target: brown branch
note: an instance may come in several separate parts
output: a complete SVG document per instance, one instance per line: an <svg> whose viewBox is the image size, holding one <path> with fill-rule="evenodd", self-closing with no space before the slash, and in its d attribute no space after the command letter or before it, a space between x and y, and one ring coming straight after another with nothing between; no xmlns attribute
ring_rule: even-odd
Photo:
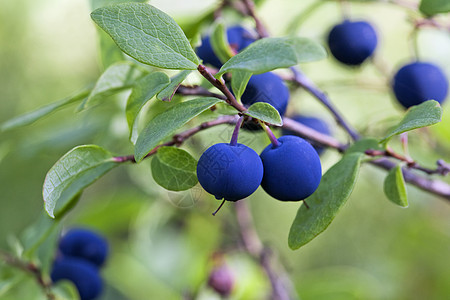
<svg viewBox="0 0 450 300"><path fill-rule="evenodd" d="M214 93L200 86L186 86L180 85L176 91L177 94L188 96L192 95L193 96L199 96L214 97L222 100L226 100L228 99L224 96L220 94Z"/></svg>
<svg viewBox="0 0 450 300"><path fill-rule="evenodd" d="M195 127L189 129L179 134L174 135L171 140L165 143L159 145L152 149L144 158L144 159L149 157L156 153L158 149L164 146L180 146L186 140L201 131L218 125L225 124L235 124L238 119L238 116L221 116L216 119L211 121L205 122ZM113 158L114 161L119 163L126 162L136 163L134 155L128 155L124 156L118 156Z"/></svg>
<svg viewBox="0 0 450 300"><path fill-rule="evenodd" d="M56 299L55 295L51 292L51 282L45 280L40 269L33 263L29 262L23 261L7 252L0 249L0 259L4 261L7 264L11 266L31 274L35 279L46 295L47 299L52 300Z"/></svg>
<svg viewBox="0 0 450 300"><path fill-rule="evenodd" d="M242 0L243 5L246 9L247 13L248 16L252 17L255 22L255 24L256 30L260 38L264 38L269 36L267 29L265 27L261 21L256 15L254 7L255 7L254 2L250 0Z"/></svg>
<svg viewBox="0 0 450 300"><path fill-rule="evenodd" d="M264 247L255 229L252 217L246 201L237 201L234 206L238 225L240 230L242 241L247 252L260 263L270 281L272 288L272 294L270 299L277 300L288 300L297 299L298 297L288 276L287 273L279 263L275 268L272 258L272 254L269 248Z"/></svg>

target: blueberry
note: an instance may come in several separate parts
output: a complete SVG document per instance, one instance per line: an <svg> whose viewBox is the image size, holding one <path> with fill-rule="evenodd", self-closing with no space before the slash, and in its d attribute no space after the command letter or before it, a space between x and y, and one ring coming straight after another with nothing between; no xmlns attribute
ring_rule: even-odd
<svg viewBox="0 0 450 300"><path fill-rule="evenodd" d="M323 120L319 118L308 116L298 115L296 115L291 118L294 120L319 132L320 133L331 136L331 132L329 127L327 123ZM316 150L319 155L321 155L325 149L324 147L318 146L313 145L314 149ZM286 129L282 129L284 130L282 131L283 135L297 135L296 133Z"/></svg>
<svg viewBox="0 0 450 300"><path fill-rule="evenodd" d="M281 116L283 117L287 108L290 95L289 90L282 79L274 73L268 72L251 76L247 86L241 98L242 103L247 107L248 107L256 102L265 102L270 104L277 109Z"/></svg>
<svg viewBox="0 0 450 300"><path fill-rule="evenodd" d="M256 40L251 32L244 28L240 26L235 26L227 29L227 36L228 42L231 47L239 52ZM210 37L208 35L202 39L201 47L200 45L196 50L198 57L202 59L204 64L209 64L217 68L221 68L222 64L218 57L215 54L212 48L210 41Z"/></svg>
<svg viewBox="0 0 450 300"><path fill-rule="evenodd" d="M263 179L261 185L268 194L277 199L283 201L300 201L310 196L317 188L321 180L321 163L318 154L308 142L298 136L287 135L279 138L280 145L276 147L272 145L268 145L263 151L260 156L263 163L264 171Z"/></svg>
<svg viewBox="0 0 450 300"><path fill-rule="evenodd" d="M420 104L425 101L432 99L442 103L447 96L449 84L445 74L439 67L433 64L424 62L415 62L402 66L394 76L392 84L393 90L396 97L400 104L406 108L411 106Z"/></svg>
<svg viewBox="0 0 450 300"><path fill-rule="evenodd" d="M89 230L85 229L71 229L62 237L59 244L59 248L61 252L64 256L70 256L84 259L100 267L104 262L107 256L108 252L108 245L106 240L101 236Z"/></svg>
<svg viewBox="0 0 450 300"><path fill-rule="evenodd" d="M233 289L234 285L234 278L232 273L230 269L225 265L220 265L222 266L215 267L211 272L208 279L208 285L216 291L220 296L226 297L230 295Z"/></svg>
<svg viewBox="0 0 450 300"><path fill-rule="evenodd" d="M53 282L56 282L60 280L68 280L74 283L80 295L80 300L90 300L99 296L102 290L102 281L96 266L88 261L80 258L69 257L65 257L55 262L50 275Z"/></svg>
<svg viewBox="0 0 450 300"><path fill-rule="evenodd" d="M225 143L219 143L210 147L203 153L198 162L197 169L197 173L198 179L201 185L208 193L212 194L218 199L224 199L230 201L236 201L249 196L257 189L261 182L263 175L263 166L260 158L254 150L244 145L239 143L235 146Z"/></svg>
<svg viewBox="0 0 450 300"><path fill-rule="evenodd" d="M348 65L359 65L372 55L377 45L377 34L373 27L368 22L362 21L357 21L353 22L346 19L343 23L334 26L328 36L328 45L333 56L339 61Z"/></svg>

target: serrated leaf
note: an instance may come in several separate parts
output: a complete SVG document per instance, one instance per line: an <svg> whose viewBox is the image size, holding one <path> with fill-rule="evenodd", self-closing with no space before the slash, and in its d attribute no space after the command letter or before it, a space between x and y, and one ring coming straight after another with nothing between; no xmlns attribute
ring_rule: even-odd
<svg viewBox="0 0 450 300"><path fill-rule="evenodd" d="M242 51L231 58L222 66L216 77L219 77L225 73L236 70L246 71L255 74L265 73L278 68L285 68L293 66L303 62L308 62L322 59L327 56L325 49L318 43L308 38L292 37L285 37L283 38L266 38L258 40L247 47Z"/></svg>
<svg viewBox="0 0 450 300"><path fill-rule="evenodd" d="M236 99L240 100L242 95L245 91L247 85L252 75L252 73L246 71L236 70L232 72L231 83L232 90L236 98Z"/></svg>
<svg viewBox="0 0 450 300"><path fill-rule="evenodd" d="M142 71L137 68L134 64L127 62L122 61L114 64L107 68L104 73L100 76L95 85L95 86L89 95L86 101L80 106L80 110L84 109L92 105L94 101L107 97L113 94L123 90L131 87L135 82L137 80L144 75Z"/></svg>
<svg viewBox="0 0 450 300"><path fill-rule="evenodd" d="M442 115L442 109L440 105L437 101L432 100L428 100L416 106L412 106L406 113L406 114L399 124L392 129L384 138L380 140L380 143L387 143L389 139L396 135L400 134L407 131L432 125L437 123L441 121Z"/></svg>
<svg viewBox="0 0 450 300"><path fill-rule="evenodd" d="M273 124L273 125L282 126L283 124L282 119L279 113L273 106L268 103L264 102L256 102L249 107L247 111L243 112L247 115L260 120L266 123Z"/></svg>
<svg viewBox="0 0 450 300"><path fill-rule="evenodd" d="M384 150L384 148L380 146L378 140L377 140L373 138L365 138L358 140L351 145L345 152L346 154L353 153L363 153L367 150L371 149L376 150L380 150L380 151Z"/></svg>
<svg viewBox="0 0 450 300"><path fill-rule="evenodd" d="M214 52L222 63L223 63L230 59L234 55L229 45L226 32L226 28L223 22L216 22L211 35L210 40L211 46Z"/></svg>
<svg viewBox="0 0 450 300"><path fill-rule="evenodd" d="M353 153L344 156L340 161L333 166L324 174L319 186L315 193L306 199L309 209L305 205L301 205L290 229L288 243L290 248L294 250L308 243L327 228L348 199L355 185L362 157L362 153Z"/></svg>
<svg viewBox="0 0 450 300"><path fill-rule="evenodd" d="M199 63L199 60L182 30L172 18L163 12L150 5L142 3L125 3L100 8L91 13L92 19L104 30L112 37L121 50L130 56L143 63L157 67L169 69L196 69Z"/></svg>
<svg viewBox="0 0 450 300"><path fill-rule="evenodd" d="M153 158L151 165L153 178L158 184L167 189L173 191L181 191L186 190L196 185L198 181L196 171L197 162L187 151L173 147L160 147Z"/></svg>
<svg viewBox="0 0 450 300"><path fill-rule="evenodd" d="M164 101L171 101L172 98L176 91L180 85L187 77L191 72L191 70L184 70L179 73L171 78L170 77L170 82L162 91L157 94L157 99Z"/></svg>
<svg viewBox="0 0 450 300"><path fill-rule="evenodd" d="M127 103L126 108L126 112L127 122L129 127L130 133L130 138L136 135L137 128L136 123L138 115L144 105L150 100L159 92L165 88L170 82L169 77L165 73L161 72L155 72L147 75L137 81L133 87L132 92L129 97Z"/></svg>
<svg viewBox="0 0 450 300"><path fill-rule="evenodd" d="M427 16L432 16L436 14L442 13L446 13L450 12L450 1L446 0L423 0L420 2L419 9L420 11Z"/></svg>
<svg viewBox="0 0 450 300"><path fill-rule="evenodd" d="M391 169L385 179L384 184L384 192L388 199L394 203L402 207L408 207L406 188L401 166L397 164L397 166Z"/></svg>
<svg viewBox="0 0 450 300"><path fill-rule="evenodd" d="M75 103L83 99L88 96L91 90L87 88L73 95L44 106L34 111L26 113L8 120L0 125L0 132L3 132L31 124L36 121L47 116L53 112L70 104Z"/></svg>
<svg viewBox="0 0 450 300"><path fill-rule="evenodd" d="M211 97L205 97L203 98L198 98L177 104L153 118L147 125L137 139L135 147L135 160L139 162L155 147L163 140L169 136L182 126L199 114L223 100Z"/></svg>
<svg viewBox="0 0 450 300"><path fill-rule="evenodd" d="M43 197L45 204L45 209L51 218L61 217L74 203L81 192L100 177L120 163L113 161L113 157L109 152L98 146L94 145L84 145L75 147L58 160L52 168L48 172L45 178L43 189Z"/></svg>

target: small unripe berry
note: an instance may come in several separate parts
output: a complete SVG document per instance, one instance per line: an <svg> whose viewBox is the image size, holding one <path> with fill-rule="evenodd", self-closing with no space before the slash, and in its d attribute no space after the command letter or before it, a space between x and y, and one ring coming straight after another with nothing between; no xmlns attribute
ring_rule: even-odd
<svg viewBox="0 0 450 300"><path fill-rule="evenodd" d="M216 291L220 296L226 297L230 295L233 289L234 285L234 278L232 273L230 269L225 265L221 265L214 268L211 272L208 279L208 285Z"/></svg>
<svg viewBox="0 0 450 300"><path fill-rule="evenodd" d="M197 169L197 174L199 182L204 189L218 199L224 199L230 201L236 201L249 196L257 189L261 182L263 174L263 168L261 160L256 152L252 149L242 144L238 144L234 146L226 143L220 143L212 146L203 153L198 162Z"/></svg>
<svg viewBox="0 0 450 300"><path fill-rule="evenodd" d="M362 63L374 53L377 45L377 35L375 29L368 22L362 21L352 21L346 20L342 23L334 26L329 33L328 38L328 45L333 56L342 63L349 65L359 65Z"/></svg>
<svg viewBox="0 0 450 300"><path fill-rule="evenodd" d="M432 99L441 103L446 99L448 91L449 83L447 78L443 71L437 66L433 64L424 62L415 62L402 66L393 77L392 85L394 93L398 101L403 107L408 108L411 106L420 104L425 101Z"/></svg>
<svg viewBox="0 0 450 300"><path fill-rule="evenodd" d="M63 256L68 256L80 258L84 259L88 261L97 266L101 266L104 262L107 256L108 252L108 246L107 242L103 237L96 233L92 231L85 229L78 228L69 230L61 239L59 244L59 248Z"/></svg>
<svg viewBox="0 0 450 300"><path fill-rule="evenodd" d="M56 261L55 261L50 275L53 282L56 282L60 280L68 280L74 283L80 295L80 300L91 300L99 296L102 290L102 280L95 265L83 259L71 257L64 257Z"/></svg>
<svg viewBox="0 0 450 300"><path fill-rule="evenodd" d="M263 163L264 171L263 179L261 185L266 192L271 196L282 201L299 201L305 199L315 192L321 180L321 163L318 155L314 148L306 141L300 137L287 135L279 138L280 146L269 145L264 149L260 156Z"/></svg>

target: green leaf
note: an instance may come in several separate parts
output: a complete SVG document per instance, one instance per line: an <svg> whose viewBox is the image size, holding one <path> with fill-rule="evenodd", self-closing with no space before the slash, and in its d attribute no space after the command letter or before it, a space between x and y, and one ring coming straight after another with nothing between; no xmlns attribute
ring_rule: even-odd
<svg viewBox="0 0 450 300"><path fill-rule="evenodd" d="M128 124L130 131L130 138L136 135L137 127L137 118L140 111L145 104L150 100L159 92L165 88L170 82L169 77L165 73L161 72L155 72L147 75L137 81L133 88L132 92L129 97L127 102L126 111L126 115Z"/></svg>
<svg viewBox="0 0 450 300"><path fill-rule="evenodd" d="M76 300L80 299L80 297L77 289L75 285L75 284L68 280L63 280L65 281L59 281L56 283L52 285L51 289L56 298L55 300Z"/></svg>
<svg viewBox="0 0 450 300"><path fill-rule="evenodd" d="M252 73L246 71L236 70L232 72L231 83L232 90L236 98L236 99L240 100L242 95L243 94L250 79L252 75Z"/></svg>
<svg viewBox="0 0 450 300"><path fill-rule="evenodd" d="M109 152L98 146L94 145L83 145L75 147L58 160L52 168L48 172L45 178L43 189L43 197L47 213L53 218L61 216L76 203L77 197L81 191L107 172L119 164L113 160L113 156Z"/></svg>
<svg viewBox="0 0 450 300"><path fill-rule="evenodd" d="M406 188L401 166L397 164L397 166L391 169L385 179L384 184L384 192L388 199L394 203L402 207L408 207Z"/></svg>
<svg viewBox="0 0 450 300"><path fill-rule="evenodd" d="M419 9L420 11L427 16L432 16L436 14L442 13L446 13L450 12L450 1L446 0L423 0L420 2Z"/></svg>
<svg viewBox="0 0 450 300"><path fill-rule="evenodd" d="M198 98L177 104L153 118L147 125L139 136L135 146L135 160L139 162L155 147L163 140L169 136L182 126L199 114L223 100L211 97L205 97L203 98Z"/></svg>
<svg viewBox="0 0 450 300"><path fill-rule="evenodd" d="M252 104L245 113L247 115L260 120L266 123L273 124L273 125L282 126L283 122L281 117L279 113L273 106L268 103L264 102L257 102L253 104Z"/></svg>
<svg viewBox="0 0 450 300"><path fill-rule="evenodd" d="M182 30L172 18L163 12L150 5L142 3L124 3L100 8L91 13L92 19L104 30L112 37L121 50L130 56L143 63L157 67L169 69L196 69L199 63L199 60Z"/></svg>
<svg viewBox="0 0 450 300"><path fill-rule="evenodd" d="M76 102L80 101L89 95L91 89L85 89L73 95L44 106L34 111L26 113L22 115L13 118L6 121L0 125L0 132L3 132L31 124L36 121L47 116L53 112L59 109Z"/></svg>
<svg viewBox="0 0 450 300"><path fill-rule="evenodd" d="M210 41L212 48L214 52L222 63L227 61L234 55L229 45L226 32L226 28L223 22L217 22L215 25L211 34Z"/></svg>
<svg viewBox="0 0 450 300"><path fill-rule="evenodd" d="M196 185L198 181L196 174L197 161L186 151L173 147L160 147L151 162L152 174L153 178L158 184L167 189L173 191L180 191L189 189Z"/></svg>
<svg viewBox="0 0 450 300"><path fill-rule="evenodd" d="M308 243L327 228L348 199L355 185L362 157L362 153L352 153L345 156L325 173L317 190L313 195L306 199L309 209L305 205L301 205L290 229L288 243L290 248L294 250Z"/></svg>
<svg viewBox="0 0 450 300"><path fill-rule="evenodd" d="M316 42L308 38L292 37L285 37L283 38L265 38L257 41L248 46L241 52L229 59L222 67L216 77L220 76L227 72L235 70L240 70L250 72L254 74L258 74L270 71L279 68L285 68L293 66L303 62L309 62L325 58L327 54L324 48Z"/></svg>
<svg viewBox="0 0 450 300"><path fill-rule="evenodd" d="M81 105L80 110L84 109L92 105L94 101L104 98L123 90L129 88L143 75L142 71L138 69L135 65L129 62L119 62L110 66L100 77L97 81L94 87L86 101Z"/></svg>
<svg viewBox="0 0 450 300"><path fill-rule="evenodd" d="M37 219L32 225L25 229L21 237L26 257L31 257L37 249L55 230L58 226L59 222L59 219L53 219L49 217L47 213L42 212Z"/></svg>
<svg viewBox="0 0 450 300"><path fill-rule="evenodd" d="M101 63L104 69L106 69L110 66L125 59L125 55L118 47L108 34L102 30L98 28L97 31L98 36L100 53L100 57Z"/></svg>
<svg viewBox="0 0 450 300"><path fill-rule="evenodd" d="M373 138L364 138L359 140L358 140L348 148L345 152L346 154L353 153L365 153L365 151L371 149L376 150L380 150L380 151L384 150L384 148L380 146L378 140Z"/></svg>
<svg viewBox="0 0 450 300"><path fill-rule="evenodd" d="M162 91L157 94L157 99L164 101L171 101L172 98L176 91L180 85L186 78L191 72L191 70L184 70L179 73L170 79L170 84L165 87Z"/></svg>
<svg viewBox="0 0 450 300"><path fill-rule="evenodd" d="M432 100L428 100L417 106L413 106L409 109L404 117L400 123L389 132L384 138L380 140L380 143L387 143L389 139L396 135L400 134L404 132L423 127L429 126L437 123L441 121L442 113L442 109L440 105L437 101Z"/></svg>

